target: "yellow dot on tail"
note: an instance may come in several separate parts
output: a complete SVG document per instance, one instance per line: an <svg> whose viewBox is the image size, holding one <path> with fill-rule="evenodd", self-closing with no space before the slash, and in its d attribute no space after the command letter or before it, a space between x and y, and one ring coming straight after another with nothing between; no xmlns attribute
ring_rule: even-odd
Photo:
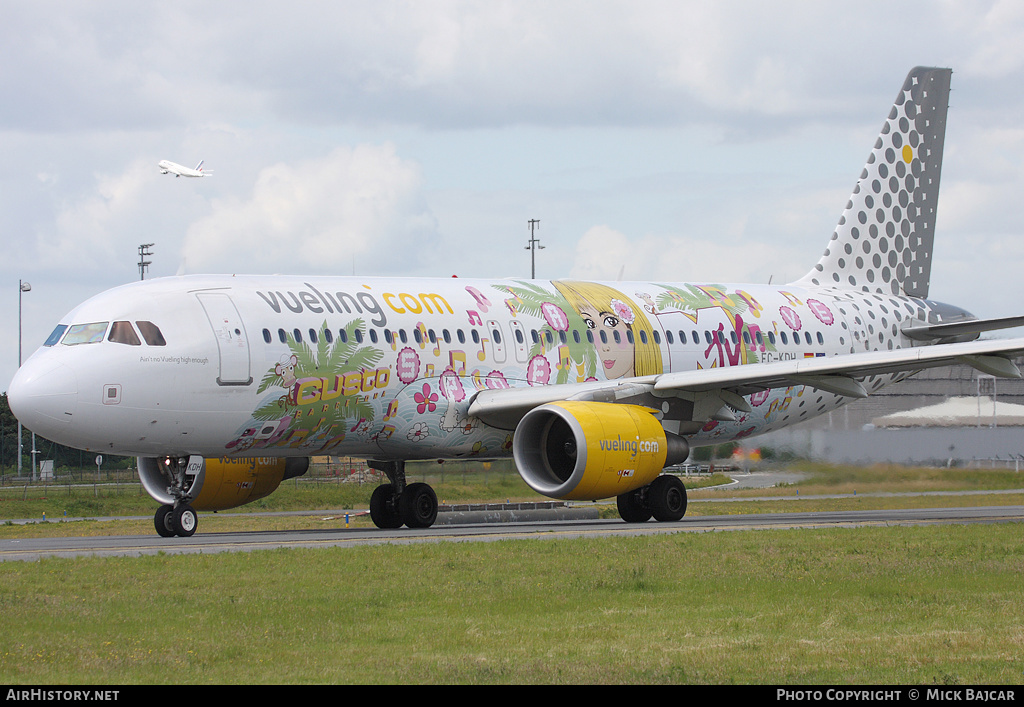
<svg viewBox="0 0 1024 707"><path fill-rule="evenodd" d="M905 162L909 164L913 158L913 152L912 148L908 145L904 145L902 152L902 156Z"/></svg>

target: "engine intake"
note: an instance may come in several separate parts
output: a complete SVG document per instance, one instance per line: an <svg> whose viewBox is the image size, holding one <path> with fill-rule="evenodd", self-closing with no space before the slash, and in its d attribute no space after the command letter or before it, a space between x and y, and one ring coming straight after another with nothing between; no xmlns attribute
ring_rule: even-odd
<svg viewBox="0 0 1024 707"><path fill-rule="evenodd" d="M537 407L525 415L516 428L513 443L513 454L519 473L530 487L541 494L557 499L590 500L613 497L650 484L666 466L684 461L689 453L689 445L684 438L666 432L648 408L624 404L562 401Z"/></svg>

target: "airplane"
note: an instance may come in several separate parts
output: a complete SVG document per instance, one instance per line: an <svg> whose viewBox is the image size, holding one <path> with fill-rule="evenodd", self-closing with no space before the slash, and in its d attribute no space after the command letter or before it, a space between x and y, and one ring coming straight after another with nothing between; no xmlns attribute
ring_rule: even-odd
<svg viewBox="0 0 1024 707"><path fill-rule="evenodd" d="M685 461L692 448L760 435L829 412L926 368L964 362L989 375L1021 377L1013 358L1024 353L1024 338L981 340L980 333L1023 325L1024 317L981 320L959 307L929 299L930 273L951 69L917 67L907 75L824 252L805 276L786 285L500 279L191 275L139 281L103 292L73 309L18 371L9 388L9 405L23 425L50 439L89 451L136 456L142 486L160 504L153 521L159 535L188 537L197 530L197 511L240 506L272 493L283 480L305 474L313 455L360 457L388 478L371 493L370 517L380 528L426 528L436 521L438 498L428 483L408 483L404 467L410 460L512 458L523 479L536 492L559 500L613 499L624 522L679 521L688 508L685 484L664 468Z"/></svg>
<svg viewBox="0 0 1024 707"><path fill-rule="evenodd" d="M199 178L212 175L212 172L204 171L203 166L204 160L200 161L194 169L190 169L179 164L166 160L161 160L158 164L162 174L174 173L176 177L184 177Z"/></svg>

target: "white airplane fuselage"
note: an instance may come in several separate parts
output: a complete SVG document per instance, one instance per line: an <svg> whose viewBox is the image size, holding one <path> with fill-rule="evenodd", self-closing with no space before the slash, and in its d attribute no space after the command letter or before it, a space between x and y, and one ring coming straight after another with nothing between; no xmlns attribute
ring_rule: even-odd
<svg viewBox="0 0 1024 707"><path fill-rule="evenodd" d="M174 173L177 177L201 178L206 176L211 173L201 170L202 161L195 169L186 167L182 165L166 160L162 160L158 164L162 174Z"/></svg>
<svg viewBox="0 0 1024 707"><path fill-rule="evenodd" d="M97 295L62 319L65 341L41 347L24 365L10 393L20 420L42 436L91 451L128 455L277 456L333 455L409 459L508 456L511 452L511 430L494 427L467 415L473 394L480 390L575 383L903 348L915 345L900 329L950 314L954 309L916 298L833 292L795 287L494 280L187 276L129 284ZM769 431L830 411L850 399L805 386L793 385L747 395L751 412L720 422L693 415L692 401L667 396L658 411L666 429L686 435L696 445L736 439ZM152 322L166 343L151 346L137 322ZM869 392L904 374L892 374L871 380ZM135 335L111 337L113 323ZM87 333L70 341L75 326Z"/></svg>

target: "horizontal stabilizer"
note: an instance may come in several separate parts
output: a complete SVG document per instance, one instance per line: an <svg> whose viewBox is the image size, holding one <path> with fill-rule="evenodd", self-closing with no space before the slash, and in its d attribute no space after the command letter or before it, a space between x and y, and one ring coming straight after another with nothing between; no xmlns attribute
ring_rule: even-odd
<svg viewBox="0 0 1024 707"><path fill-rule="evenodd" d="M921 341L930 341L943 339L964 341L976 339L981 332L1005 329L1024 326L1024 316L1009 317L992 319L976 319L931 325L913 326L902 329L902 333L909 338Z"/></svg>

